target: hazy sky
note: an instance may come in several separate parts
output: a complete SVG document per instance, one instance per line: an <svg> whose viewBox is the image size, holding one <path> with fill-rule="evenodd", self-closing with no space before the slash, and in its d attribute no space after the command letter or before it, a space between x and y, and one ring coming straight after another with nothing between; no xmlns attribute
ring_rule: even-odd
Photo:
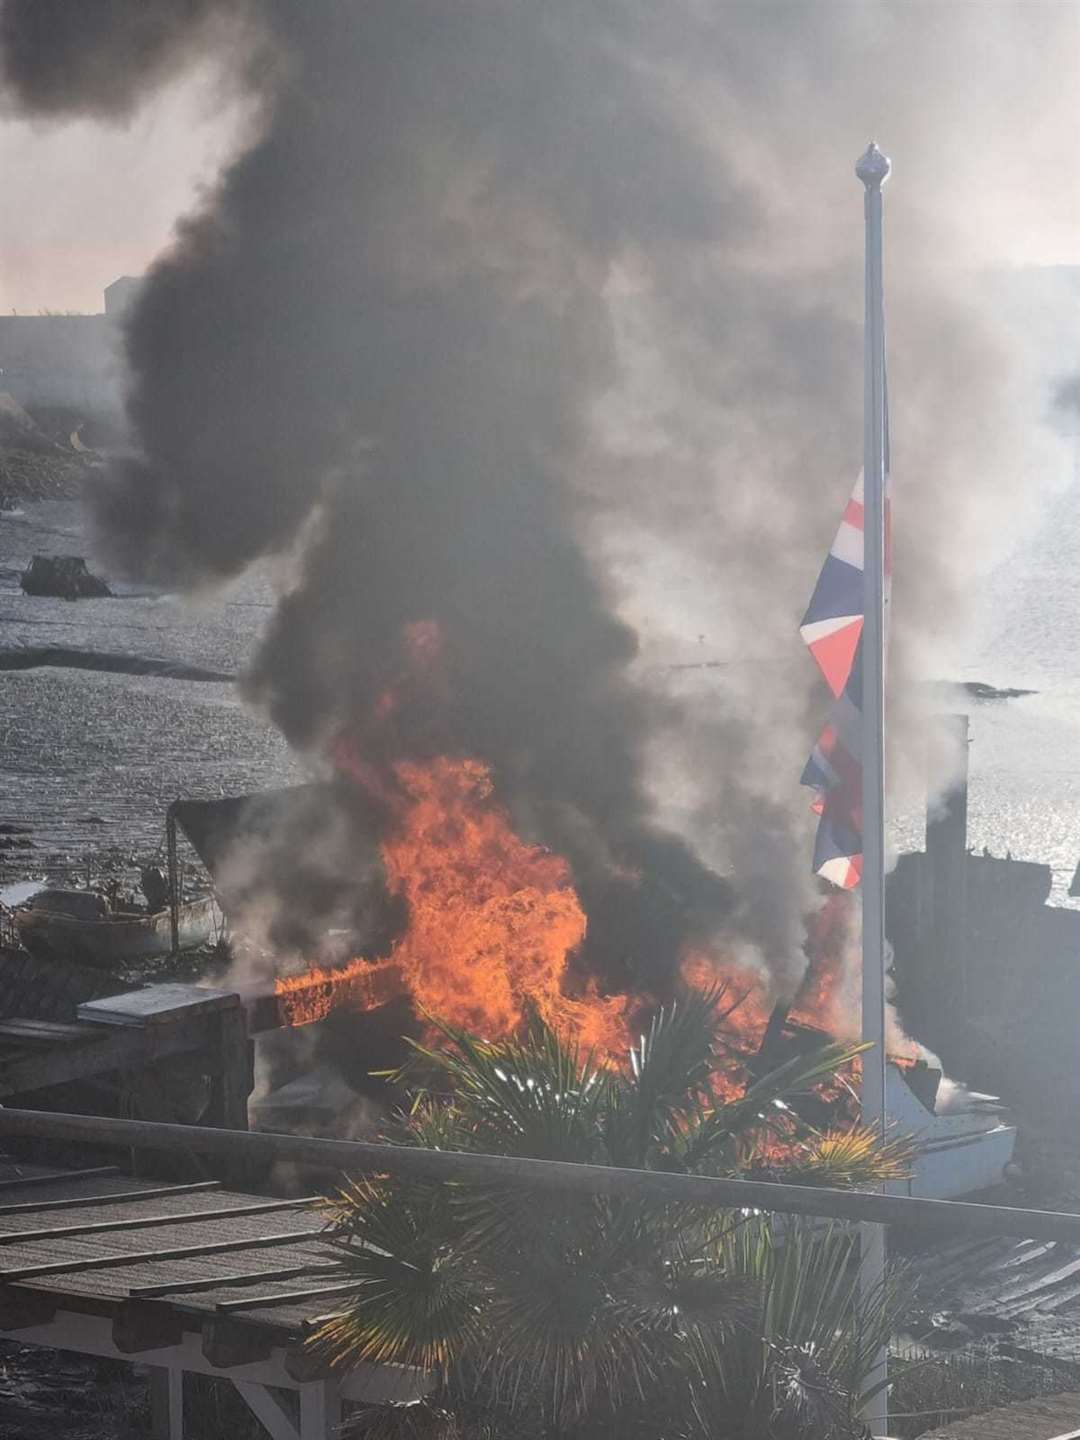
<svg viewBox="0 0 1080 1440"><path fill-rule="evenodd" d="M138 274L168 241L176 218L192 205L200 185L210 183L236 143L246 116L236 103L224 104L214 76L204 71L160 92L128 123L120 126L70 122L46 123L0 119L0 173L5 177L0 211L0 310L33 313L43 309L100 312L104 287L121 274Z"/></svg>
<svg viewBox="0 0 1080 1440"><path fill-rule="evenodd" d="M0 310L102 309L102 288L122 273L139 273L167 242L173 225L235 147L246 116L234 100L226 105L214 71L205 69L158 93L126 125L0 120L0 168L5 183L0 216ZM977 265L1080 264L1080 190L1073 155L1073 137L1059 128L1080 69L1080 6L1073 25L1060 25L1073 0L1029 0L1028 19L1042 15L1072 53L1060 55L1060 66L1046 70L1046 47L1011 52L1003 82L1001 38L994 22L1010 8L969 0L935 0L937 19L975 9L982 11L965 57L952 56L952 84L926 87L926 77L910 76L913 86L927 88L927 124L940 130L940 147L920 146L914 155L898 151L888 123L893 110L909 109L911 94L892 94L906 67L883 66L877 102L867 109L865 95L826 104L815 140L827 141L837 110L845 123L835 136L839 168L847 179L856 140L864 143L863 128L880 130L876 137L892 155L909 196L936 193L950 172L967 178L961 211L966 212L963 258ZM973 115L987 113L986 90L1000 93L1001 122L989 134L970 128ZM825 193L819 215L803 215L798 228L807 249L817 225L834 223ZM921 3L911 7L907 32L933 29L934 12ZM1033 172L1045 175L1036 207L1031 204ZM808 94L807 107L816 110L823 96ZM805 204L807 189L797 186L798 203ZM871 47L867 54L868 71L876 64Z"/></svg>

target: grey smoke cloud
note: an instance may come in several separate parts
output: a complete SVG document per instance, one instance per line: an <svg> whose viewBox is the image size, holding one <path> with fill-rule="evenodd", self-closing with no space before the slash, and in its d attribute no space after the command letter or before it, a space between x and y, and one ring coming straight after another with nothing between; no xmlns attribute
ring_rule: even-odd
<svg viewBox="0 0 1080 1440"><path fill-rule="evenodd" d="M935 663L1003 529L1016 534L1017 478L1054 463L1035 426L1034 371L969 276L988 216L1007 224L1061 183L1062 148L1040 152L1072 90L1058 60L1078 22L1068 6L853 3L680 5L402 1L74 7L7 0L0 23L9 89L30 112L117 115L227 32L238 79L265 101L265 128L157 264L128 334L136 457L118 472L100 517L119 560L195 587L308 539L301 581L280 604L247 686L295 744L317 749L347 730L372 762L453 749L487 758L519 825L571 858L589 916L588 963L614 984L664 985L681 944L720 927L759 953L783 986L797 970L812 828L797 776L826 705L794 630L861 458L861 200L851 166L872 132L894 156L887 249L897 531L893 669L895 775L921 778L923 726L910 681ZM437 619L447 682L436 707L422 687L383 724L376 701L408 668L407 627ZM680 655L721 657L723 670L672 673L662 665L677 641ZM1009 177L1010 206L996 200L995 172Z"/></svg>
<svg viewBox="0 0 1080 1440"><path fill-rule="evenodd" d="M0 50L3 56L3 74L11 104L40 116L86 115L112 120L125 119L143 99L195 60L227 39L236 40L235 23L250 16L252 8L245 0L107 0L80 0L74 7L65 0L36 0L7 6L0 13Z"/></svg>

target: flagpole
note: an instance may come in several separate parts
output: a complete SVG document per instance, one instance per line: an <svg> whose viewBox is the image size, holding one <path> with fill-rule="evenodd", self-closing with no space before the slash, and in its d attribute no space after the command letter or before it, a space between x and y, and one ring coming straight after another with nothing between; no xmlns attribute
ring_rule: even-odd
<svg viewBox="0 0 1080 1440"><path fill-rule="evenodd" d="M886 1126L884 871L884 499L886 451L884 311L882 263L882 187L890 172L890 161L872 142L855 167L865 189L865 255L864 508L864 621L862 637L862 753L863 865L861 879L862 905L862 1039L874 1047L862 1056L861 1102L863 1121L884 1137ZM860 1282L864 1297L880 1294L885 1274L885 1231L883 1226L864 1224L860 1228ZM865 1418L873 1436L887 1433L887 1393L883 1387L868 1405ZM887 1350L879 1352L871 1384L881 1384L887 1376Z"/></svg>

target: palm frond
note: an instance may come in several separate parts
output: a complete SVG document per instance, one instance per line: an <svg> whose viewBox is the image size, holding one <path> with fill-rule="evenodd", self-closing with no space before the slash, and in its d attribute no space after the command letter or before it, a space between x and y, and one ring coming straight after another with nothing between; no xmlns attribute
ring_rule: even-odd
<svg viewBox="0 0 1080 1440"><path fill-rule="evenodd" d="M701 1171L721 1163L731 1164L731 1147L733 1142L775 1122L779 1112L777 1107L843 1067L867 1047L834 1042L825 1045L806 1055L797 1055L750 1085L743 1096L736 1100L718 1104L697 1123L689 1127L682 1143L681 1161L688 1170Z"/></svg>
<svg viewBox="0 0 1080 1440"><path fill-rule="evenodd" d="M401 1363L425 1368L449 1366L472 1337L478 1325L483 1286L455 1246L458 1231L450 1187L434 1184L399 1185L356 1181L345 1186L330 1204L329 1242L339 1248L347 1274L362 1287L343 1310L320 1325L307 1343L330 1363Z"/></svg>
<svg viewBox="0 0 1080 1440"><path fill-rule="evenodd" d="M910 1136L895 1136L883 1141L872 1128L858 1125L844 1130L829 1130L816 1134L796 1147L791 1157L780 1170L780 1178L787 1182L833 1188L851 1188L909 1178L918 1152L918 1143Z"/></svg>
<svg viewBox="0 0 1080 1440"><path fill-rule="evenodd" d="M718 1033L726 1013L720 1013L725 990L719 985L706 991L689 990L670 1006L658 1009L629 1053L630 1077L618 1090L620 1104L612 1109L608 1127L608 1146L612 1163L640 1168L666 1168L688 1123L700 1121L711 1101L710 1078L715 1068Z"/></svg>
<svg viewBox="0 0 1080 1440"><path fill-rule="evenodd" d="M348 1184L331 1203L327 1238L361 1288L342 1313L326 1321L310 1342L335 1365L367 1360L422 1366L434 1379L430 1399L413 1407L377 1407L366 1415L367 1440L506 1440L711 1440L733 1432L748 1440L855 1440L859 1402L896 1309L890 1293L860 1295L850 1231L628 1196L531 1193L518 1183L446 1183L385 1181ZM818 1132L795 1120L787 1102L849 1062L863 1047L832 1044L782 1065L727 1103L714 1094L713 1074L726 1018L726 992L684 997L655 1014L632 1049L629 1073L612 1072L562 1039L535 1013L515 1038L490 1042L434 1020L441 1044L417 1047L406 1072L418 1083L411 1108L396 1119L387 1139L434 1148L722 1174L738 1173L746 1150L784 1134L790 1179L841 1186L894 1177L911 1161L908 1141L877 1145L868 1131Z"/></svg>
<svg viewBox="0 0 1080 1440"><path fill-rule="evenodd" d="M852 1396L836 1383L836 1378L821 1361L814 1344L773 1346L769 1369L769 1386L771 1391L773 1428L823 1440L842 1434L852 1421Z"/></svg>
<svg viewBox="0 0 1080 1440"><path fill-rule="evenodd" d="M852 1437L861 1433L858 1417L869 1390L877 1353L887 1341L907 1300L908 1288L902 1272L893 1273L871 1294L861 1292L856 1258L857 1239L849 1227L790 1220L779 1228L763 1217L756 1217L730 1233L725 1242L726 1262L734 1274L758 1277L763 1303L755 1326L743 1329L721 1349L700 1352L701 1384L713 1412L742 1416L742 1434L800 1440Z"/></svg>
<svg viewBox="0 0 1080 1440"><path fill-rule="evenodd" d="M417 1402L371 1406L352 1416L342 1434L350 1440L466 1440L456 1416L436 1403L425 1399Z"/></svg>
<svg viewBox="0 0 1080 1440"><path fill-rule="evenodd" d="M444 1077L468 1119L473 1149L587 1163L599 1158L601 1139L598 1119L607 1100L610 1077L589 1055L562 1041L535 1012L529 1016L523 1037L487 1042L440 1021L434 1022L448 1043L445 1049L414 1048Z"/></svg>

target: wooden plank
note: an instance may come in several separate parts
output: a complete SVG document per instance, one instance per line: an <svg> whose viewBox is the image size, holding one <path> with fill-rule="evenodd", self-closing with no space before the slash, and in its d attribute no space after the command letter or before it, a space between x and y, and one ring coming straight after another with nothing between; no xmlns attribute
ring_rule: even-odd
<svg viewBox="0 0 1080 1440"><path fill-rule="evenodd" d="M162 1297L132 1293L132 1287L170 1282L184 1284L217 1278L223 1273L256 1272L264 1268L298 1267L331 1262L342 1252L327 1239L320 1216L309 1210L277 1216L241 1218L235 1221L209 1222L196 1228L180 1222L170 1229L110 1233L15 1247L0 1251L0 1265L10 1267L70 1260L76 1262L105 1255L121 1255L153 1249L151 1257L138 1264L59 1275L47 1282L50 1289L71 1297L120 1303L128 1299L153 1299ZM291 1248L241 1251L233 1259L219 1254L180 1258L163 1264L157 1260L162 1248L248 1239L270 1231L303 1229L304 1233ZM213 1311L215 1301L246 1292L228 1286L213 1293L197 1292L174 1303L199 1314ZM321 1283L325 1276L315 1276L309 1283Z"/></svg>
<svg viewBox="0 0 1080 1440"><path fill-rule="evenodd" d="M79 1181L93 1178L117 1175L121 1173L118 1166L111 1165L71 1170L57 1171L42 1175L21 1175L17 1177L0 1179L0 1192L34 1185L47 1184L58 1181Z"/></svg>
<svg viewBox="0 0 1080 1440"><path fill-rule="evenodd" d="M0 1286L0 1331L14 1331L50 1323L56 1311L58 1303L56 1296L44 1291L23 1289L12 1286Z"/></svg>
<svg viewBox="0 0 1080 1440"><path fill-rule="evenodd" d="M135 1301L122 1304L114 1314L112 1325L112 1338L116 1348L125 1354L133 1354L175 1346L182 1341L185 1328L183 1318L166 1304L144 1301Z"/></svg>
<svg viewBox="0 0 1080 1440"><path fill-rule="evenodd" d="M0 1233L0 1246L23 1243L29 1244L82 1235L157 1227L171 1224L221 1220L291 1209L308 1208L322 1201L323 1197L314 1196L297 1199L281 1199L200 1211L186 1211L170 1214L143 1215L110 1220L86 1222L71 1225L28 1230L14 1230Z"/></svg>
<svg viewBox="0 0 1080 1440"><path fill-rule="evenodd" d="M138 1252L122 1252L38 1263L0 1270L0 1283L11 1283L53 1274L57 1275L138 1264L151 1264L161 1261L227 1253L237 1251L311 1242L320 1232L307 1229L192 1245L178 1246Z"/></svg>
<svg viewBox="0 0 1080 1440"><path fill-rule="evenodd" d="M136 1069L172 1055L203 1049L207 1039L205 1021L197 1018L170 1025L152 1026L144 1029L119 1027L103 1030L101 1038L94 1036L81 1044L24 1053L19 1057L0 1064L0 1095L23 1094L114 1070Z"/></svg>
<svg viewBox="0 0 1080 1440"><path fill-rule="evenodd" d="M330 1275L340 1273L343 1268L343 1262L335 1261L324 1263L314 1263L184 1281L180 1280L170 1282L131 1287L128 1293L133 1297L151 1298L172 1294L180 1295L195 1294L222 1288L237 1287L323 1274Z"/></svg>
<svg viewBox="0 0 1080 1440"><path fill-rule="evenodd" d="M342 1310L332 1310L312 1316L305 1317L302 1323L302 1327L305 1332L313 1331L328 1321L338 1319L349 1312Z"/></svg>
<svg viewBox="0 0 1080 1440"><path fill-rule="evenodd" d="M102 1032L86 1025L36 1020L27 1018L11 1018L0 1022L0 1039L15 1040L23 1044L51 1045L77 1043L104 1038Z"/></svg>
<svg viewBox="0 0 1080 1440"><path fill-rule="evenodd" d="M206 1360L216 1368L225 1369L268 1359L277 1341L273 1333L249 1323L212 1315L204 1324L202 1332L202 1351Z"/></svg>
<svg viewBox="0 0 1080 1440"><path fill-rule="evenodd" d="M93 1196L71 1196L60 1199L23 1202L7 1205L0 1205L0 1218L17 1214L143 1201L166 1196L220 1189L222 1182L215 1180L156 1187L150 1186L141 1190L129 1190Z"/></svg>
<svg viewBox="0 0 1080 1440"><path fill-rule="evenodd" d="M267 1387L235 1378L233 1385L272 1440L300 1440L299 1433L283 1403Z"/></svg>
<svg viewBox="0 0 1080 1440"><path fill-rule="evenodd" d="M240 1007L240 996L235 992L169 982L99 1000L92 1000L79 1005L77 1011L79 1019L104 1025L139 1028L171 1024L191 1016L204 1016L213 1011Z"/></svg>
<svg viewBox="0 0 1080 1440"><path fill-rule="evenodd" d="M305 1290L267 1293L217 1302L215 1308L218 1312L226 1313L296 1304L330 1295L356 1293L368 1287L369 1281L355 1281L310 1288Z"/></svg>

